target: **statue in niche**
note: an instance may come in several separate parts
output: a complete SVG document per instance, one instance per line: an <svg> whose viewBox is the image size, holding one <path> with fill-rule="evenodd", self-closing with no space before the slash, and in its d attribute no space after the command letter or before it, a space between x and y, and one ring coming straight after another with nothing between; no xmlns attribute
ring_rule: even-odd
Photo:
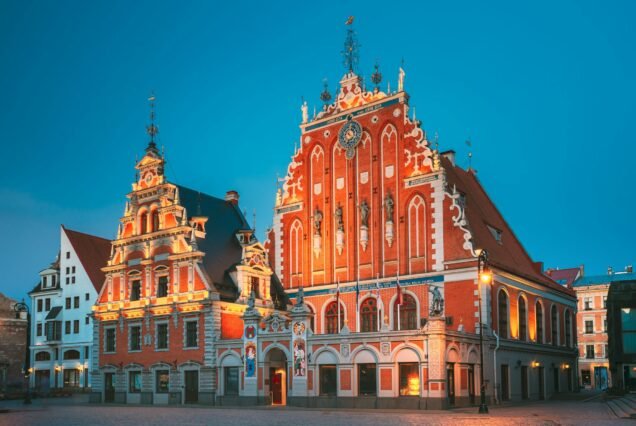
<svg viewBox="0 0 636 426"><path fill-rule="evenodd" d="M362 226L367 227L368 227L369 209L369 207L366 201L367 200L363 200L360 206L360 210L361 222Z"/></svg>
<svg viewBox="0 0 636 426"><path fill-rule="evenodd" d="M344 231L344 227L342 215L343 215L342 208L341 206L338 206L335 211L336 221L338 231Z"/></svg>
<svg viewBox="0 0 636 426"><path fill-rule="evenodd" d="M384 202L386 213L386 221L388 222L392 222L393 220L393 216L394 202L390 193L388 193L385 198Z"/></svg>
<svg viewBox="0 0 636 426"><path fill-rule="evenodd" d="M313 215L314 235L321 235L321 223L323 219L323 215L317 207L316 208Z"/></svg>
<svg viewBox="0 0 636 426"><path fill-rule="evenodd" d="M430 316L440 316L443 312L443 308L444 302L438 286L430 286L429 291L432 295L432 301L430 305Z"/></svg>

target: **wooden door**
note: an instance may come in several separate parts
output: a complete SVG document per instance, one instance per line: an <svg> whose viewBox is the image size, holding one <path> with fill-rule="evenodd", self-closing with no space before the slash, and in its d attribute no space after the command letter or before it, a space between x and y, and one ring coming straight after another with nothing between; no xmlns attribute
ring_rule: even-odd
<svg viewBox="0 0 636 426"><path fill-rule="evenodd" d="M114 373L105 373L104 375L105 391L104 401L107 402L114 402L115 389L114 386Z"/></svg>
<svg viewBox="0 0 636 426"><path fill-rule="evenodd" d="M283 377L282 373L273 371L270 375L271 379L272 404L280 405L283 404Z"/></svg>
<svg viewBox="0 0 636 426"><path fill-rule="evenodd" d="M450 406L455 404L455 385L454 368L454 364L450 363L447 367L447 395Z"/></svg>
<svg viewBox="0 0 636 426"><path fill-rule="evenodd" d="M508 365L501 365L501 401L505 401L509 400L510 396L509 385L509 374Z"/></svg>
<svg viewBox="0 0 636 426"><path fill-rule="evenodd" d="M185 403L198 403L198 388L199 386L198 371L194 370L184 371L185 377Z"/></svg>
<svg viewBox="0 0 636 426"><path fill-rule="evenodd" d="M538 367L538 372L539 378L538 383L539 381L539 399L544 401L545 397L544 376L544 367Z"/></svg>
<svg viewBox="0 0 636 426"><path fill-rule="evenodd" d="M475 404L475 384L474 367L470 366L468 370L468 384L469 398L470 404Z"/></svg>
<svg viewBox="0 0 636 426"><path fill-rule="evenodd" d="M521 391L522 399L528 399L528 367L526 366L521 366Z"/></svg>

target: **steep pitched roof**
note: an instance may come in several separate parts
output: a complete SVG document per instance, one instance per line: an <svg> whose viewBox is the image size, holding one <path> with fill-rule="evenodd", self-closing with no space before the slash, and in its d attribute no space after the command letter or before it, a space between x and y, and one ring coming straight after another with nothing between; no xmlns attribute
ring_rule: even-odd
<svg viewBox="0 0 636 426"><path fill-rule="evenodd" d="M105 275L101 269L106 265L110 255L111 246L111 242L106 239L72 230L65 228L62 224L62 228L74 249L81 263L98 294L105 281Z"/></svg>
<svg viewBox="0 0 636 426"><path fill-rule="evenodd" d="M550 269L545 271L546 276L547 275L556 282L567 287L571 287L574 282L580 277L581 273L581 268L567 268L565 269Z"/></svg>
<svg viewBox="0 0 636 426"><path fill-rule="evenodd" d="M446 173L446 179L449 187L456 186L457 190L464 194L465 202L465 214L471 234L474 247L486 249L489 256L489 261L493 266L532 281L539 283L563 293L574 296L573 291L558 284L541 272L539 267L532 260L478 180L475 173L463 169L455 165L447 158L442 155L441 160ZM500 242L495 237L492 232L498 232L500 236Z"/></svg>

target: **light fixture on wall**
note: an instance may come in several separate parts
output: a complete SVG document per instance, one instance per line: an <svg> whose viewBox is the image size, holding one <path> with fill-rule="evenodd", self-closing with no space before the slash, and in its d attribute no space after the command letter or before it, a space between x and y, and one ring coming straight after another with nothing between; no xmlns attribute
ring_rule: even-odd
<svg viewBox="0 0 636 426"><path fill-rule="evenodd" d="M537 368L541 366L540 362L536 361L532 361L531 365L533 369L534 368Z"/></svg>

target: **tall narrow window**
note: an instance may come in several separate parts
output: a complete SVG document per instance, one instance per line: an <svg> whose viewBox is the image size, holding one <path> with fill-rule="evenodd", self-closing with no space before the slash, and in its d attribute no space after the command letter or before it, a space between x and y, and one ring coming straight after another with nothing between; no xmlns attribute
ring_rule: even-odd
<svg viewBox="0 0 636 426"><path fill-rule="evenodd" d="M129 392L132 393L137 393L141 392L141 372L139 371L130 371L129 374Z"/></svg>
<svg viewBox="0 0 636 426"><path fill-rule="evenodd" d="M551 309L551 341L552 345L558 345L558 317L557 310L556 306L553 305Z"/></svg>
<svg viewBox="0 0 636 426"><path fill-rule="evenodd" d="M161 350L168 349L168 323L159 323L156 327L157 332L156 337L156 349Z"/></svg>
<svg viewBox="0 0 636 426"><path fill-rule="evenodd" d="M147 233L148 216L145 212L140 215L139 225L140 223L139 235Z"/></svg>
<svg viewBox="0 0 636 426"><path fill-rule="evenodd" d="M527 339L527 314L526 301L524 297L519 297L518 304L518 310L519 320L518 318L519 326L519 340L526 341Z"/></svg>
<svg viewBox="0 0 636 426"><path fill-rule="evenodd" d="M159 229L159 214L157 210L154 210L151 215L152 232L158 231Z"/></svg>
<svg viewBox="0 0 636 426"><path fill-rule="evenodd" d="M37 312L42 312L43 308L43 303L42 299L38 299L37 302Z"/></svg>
<svg viewBox="0 0 636 426"><path fill-rule="evenodd" d="M258 276L251 276L250 279L250 290L254 295L255 298L259 299L261 298L260 285L260 280Z"/></svg>
<svg viewBox="0 0 636 426"><path fill-rule="evenodd" d="M156 392L159 393L168 393L169 389L169 370L156 370L155 374Z"/></svg>
<svg viewBox="0 0 636 426"><path fill-rule="evenodd" d="M504 290L500 290L498 294L498 329L500 337L504 338L508 338L508 297Z"/></svg>
<svg viewBox="0 0 636 426"><path fill-rule="evenodd" d="M196 348L198 345L198 336L197 331L198 325L196 320L194 321L186 321L185 326L186 324L185 348Z"/></svg>
<svg viewBox="0 0 636 426"><path fill-rule="evenodd" d="M75 334L79 334L79 320L74 320L73 323L73 333Z"/></svg>
<svg viewBox="0 0 636 426"><path fill-rule="evenodd" d="M398 323L399 325L399 330L412 330L417 329L417 307L415 299L410 294L403 294L403 299L402 304L398 305L396 300L393 307L394 329L398 331Z"/></svg>
<svg viewBox="0 0 636 426"><path fill-rule="evenodd" d="M115 334L116 331L115 328L107 328L109 329L105 329L105 348L104 352L115 352L116 347L115 344L116 343Z"/></svg>
<svg viewBox="0 0 636 426"><path fill-rule="evenodd" d="M140 281L136 280L131 283L131 288L130 301L137 301L140 299L141 287Z"/></svg>
<svg viewBox="0 0 636 426"><path fill-rule="evenodd" d="M310 325L309 325L312 332L314 333L316 332L315 327L315 314L314 310L311 306L307 305L311 315L310 318Z"/></svg>
<svg viewBox="0 0 636 426"><path fill-rule="evenodd" d="M51 300L50 298L46 298L45 301L45 311L47 311L47 312L51 310Z"/></svg>
<svg viewBox="0 0 636 426"><path fill-rule="evenodd" d="M239 392L239 367L225 367L224 372L224 392L225 396L238 396Z"/></svg>
<svg viewBox="0 0 636 426"><path fill-rule="evenodd" d="M425 204L424 200L421 196L417 195L411 201L408 208L408 243L409 269L411 273L420 272L424 272L425 266L426 242L426 219Z"/></svg>
<svg viewBox="0 0 636 426"><path fill-rule="evenodd" d="M134 326L130 326L129 331L130 332L129 339L129 351L141 351L141 326L136 325Z"/></svg>
<svg viewBox="0 0 636 426"><path fill-rule="evenodd" d="M536 338L538 343L543 343L544 339L544 326L543 311L543 307L539 301L537 301L535 307L536 305Z"/></svg>
<svg viewBox="0 0 636 426"><path fill-rule="evenodd" d="M361 304L360 310L361 332L372 332L378 330L378 311L377 302L375 298L369 297Z"/></svg>
<svg viewBox="0 0 636 426"><path fill-rule="evenodd" d="M340 330L344 324L344 309L342 306L340 309L340 321L338 321L338 305L336 301L332 301L327 307L325 313L325 334L337 334Z"/></svg>
<svg viewBox="0 0 636 426"><path fill-rule="evenodd" d="M290 287L298 286L302 281L303 250L303 228L300 220L295 220L290 229L289 250L290 280L289 279Z"/></svg>
<svg viewBox="0 0 636 426"><path fill-rule="evenodd" d="M418 363L399 363L399 396L418 396L420 393L420 381L418 367Z"/></svg>
<svg viewBox="0 0 636 426"><path fill-rule="evenodd" d="M156 297L166 297L168 292L168 277L166 276L162 276L158 278Z"/></svg>
<svg viewBox="0 0 636 426"><path fill-rule="evenodd" d="M567 347L572 347L571 336L572 336L571 329L571 318L570 311L566 309L564 316L565 338L565 343Z"/></svg>

